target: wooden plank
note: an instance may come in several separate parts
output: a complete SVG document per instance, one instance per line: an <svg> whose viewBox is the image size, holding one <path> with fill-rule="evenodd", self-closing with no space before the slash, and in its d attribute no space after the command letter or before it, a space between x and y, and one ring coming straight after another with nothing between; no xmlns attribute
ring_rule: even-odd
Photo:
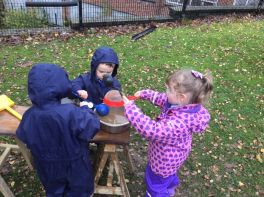
<svg viewBox="0 0 264 197"><path fill-rule="evenodd" d="M113 195L123 195L122 191L120 187L114 187L104 186L96 185L95 187L95 191L94 193L98 194Z"/></svg>
<svg viewBox="0 0 264 197"><path fill-rule="evenodd" d="M116 172L118 180L118 184L120 184L121 180L120 179L120 171L122 170L120 164L116 153L111 153L111 159L113 163L115 172Z"/></svg>
<svg viewBox="0 0 264 197"><path fill-rule="evenodd" d="M19 120L11 114L6 110L2 110L0 114L0 135L12 135L14 136L16 132L16 130L20 122L20 120ZM13 106L15 107L11 107L19 113L22 114L30 107L24 106Z"/></svg>
<svg viewBox="0 0 264 197"><path fill-rule="evenodd" d="M0 150L2 148L6 149L4 148L18 149L19 149L19 146L14 144L0 144Z"/></svg>
<svg viewBox="0 0 264 197"><path fill-rule="evenodd" d="M95 157L93 166L94 172L96 172L99 166L99 164L103 155L104 151L103 153L104 148L104 144L97 144L97 147L95 151L96 151L96 155Z"/></svg>
<svg viewBox="0 0 264 197"><path fill-rule="evenodd" d="M124 131L120 133L114 133L116 134L106 132L102 130L100 130L94 137L94 138L89 141L92 142L97 143L114 144L121 144L119 145L125 144L129 144L130 132L129 130Z"/></svg>
<svg viewBox="0 0 264 197"><path fill-rule="evenodd" d="M26 147L19 139L15 138L18 145L10 144L0 144L0 149L4 149L8 148L17 150L21 152L27 163L30 169L33 170L33 160L30 152Z"/></svg>
<svg viewBox="0 0 264 197"><path fill-rule="evenodd" d="M104 152L113 153L117 152L116 151L116 145L112 144L106 144L104 150Z"/></svg>
<svg viewBox="0 0 264 197"><path fill-rule="evenodd" d="M120 164L119 159L118 160L117 154L111 154L111 156L113 160L116 172L118 175L120 183L120 186L122 190L123 195L126 197L130 197L130 194L126 184L124 174Z"/></svg>
<svg viewBox="0 0 264 197"><path fill-rule="evenodd" d="M95 179L95 184L98 184L99 180L101 176L107 160L109 155L107 154L109 153L104 153L101 160L97 170L96 172Z"/></svg>
<svg viewBox="0 0 264 197"><path fill-rule="evenodd" d="M0 174L0 190L4 196L5 197L15 197L14 194L13 194L4 180Z"/></svg>
<svg viewBox="0 0 264 197"><path fill-rule="evenodd" d="M7 157L9 154L11 150L11 149L9 146L8 149L7 147L1 155L0 158L0 169L2 167L7 158Z"/></svg>
<svg viewBox="0 0 264 197"><path fill-rule="evenodd" d="M113 177L114 167L113 163L110 159L108 174L107 181L107 186L112 186L113 181Z"/></svg>

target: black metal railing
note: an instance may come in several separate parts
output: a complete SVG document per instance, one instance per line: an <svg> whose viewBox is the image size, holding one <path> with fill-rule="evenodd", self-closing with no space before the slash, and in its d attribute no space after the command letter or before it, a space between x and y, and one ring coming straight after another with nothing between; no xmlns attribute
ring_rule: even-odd
<svg viewBox="0 0 264 197"><path fill-rule="evenodd" d="M54 13L55 19L55 25L58 25L58 19L57 15L61 10L62 14L62 20L68 23L69 25L72 24L72 19L69 15L69 12L68 7L77 7L79 4L79 14L78 16L79 26L83 26L82 23L82 6L81 0L78 1L80 2L74 1L63 1L59 2L49 1L27 1L25 2L25 6L28 8L41 8L45 9L50 8L50 9L55 8L63 8L57 12ZM63 26L66 24L64 23L62 26Z"/></svg>
<svg viewBox="0 0 264 197"><path fill-rule="evenodd" d="M4 29L35 28L66 27L81 27L95 25L99 25L103 23L114 24L123 23L156 21L169 20L173 20L188 15L200 13L207 14L216 13L220 14L230 12L263 12L263 0L57 0L56 2L49 0L29 0L25 2L25 0L0 0L0 34Z"/></svg>

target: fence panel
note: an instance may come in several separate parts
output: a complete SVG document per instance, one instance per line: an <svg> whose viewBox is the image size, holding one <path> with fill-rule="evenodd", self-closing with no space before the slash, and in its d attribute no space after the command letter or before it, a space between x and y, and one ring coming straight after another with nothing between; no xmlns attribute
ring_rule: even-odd
<svg viewBox="0 0 264 197"><path fill-rule="evenodd" d="M52 28L79 27L99 23L114 23L139 21L170 20L175 16L180 17L187 12L206 12L210 13L211 9L220 13L228 10L233 12L242 10L246 11L259 9L260 7L263 11L263 0L0 0L0 34L6 29L24 29L28 30L34 28L44 28L49 30Z"/></svg>

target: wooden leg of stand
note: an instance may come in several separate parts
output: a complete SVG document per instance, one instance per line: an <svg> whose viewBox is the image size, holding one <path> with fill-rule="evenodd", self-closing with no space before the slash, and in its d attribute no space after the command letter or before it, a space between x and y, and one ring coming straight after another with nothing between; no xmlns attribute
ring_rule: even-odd
<svg viewBox="0 0 264 197"><path fill-rule="evenodd" d="M126 156L128 163L130 173L134 173L135 171L135 169L131 155L130 156L128 145L124 145L123 147L125 156Z"/></svg>
<svg viewBox="0 0 264 197"><path fill-rule="evenodd" d="M98 184L99 180L101 176L106 163L107 162L108 154L104 153L99 164L95 177L95 184Z"/></svg>
<svg viewBox="0 0 264 197"><path fill-rule="evenodd" d="M124 174L118 158L116 145L112 144L106 144L104 148L104 150L102 158L101 158L99 166L96 173L95 180L95 192L96 194L115 195L119 195L127 197L131 197L130 196L125 180ZM102 172L105 167L105 166L108 159L109 157L109 168L107 182L106 186L98 185L98 182L102 174ZM112 186L114 172L116 173L120 186Z"/></svg>
<svg viewBox="0 0 264 197"><path fill-rule="evenodd" d="M31 155L27 148L26 147L19 139L15 138L18 145L8 144L0 144L0 148L4 148L4 150L0 157L0 168L2 167L7 158L11 151L12 150L16 150L21 152L25 159L30 169L33 170ZM4 180L0 174L0 190L5 197L14 197L14 195Z"/></svg>
<svg viewBox="0 0 264 197"><path fill-rule="evenodd" d="M14 149L18 149L18 146L9 144L1 144L0 147L3 148L4 148L4 150L0 157L0 168L2 167L7 158L10 153L12 148ZM2 194L6 197L14 197L14 195L4 180L0 174L0 190Z"/></svg>
<svg viewBox="0 0 264 197"><path fill-rule="evenodd" d="M12 148L8 147L6 148L5 148L4 152L1 154L0 159L0 169L2 167L7 158L7 157L9 154L11 150L11 149Z"/></svg>
<svg viewBox="0 0 264 197"><path fill-rule="evenodd" d="M13 194L4 180L0 174L0 189L1 193L5 196L3 197L15 197L14 194Z"/></svg>
<svg viewBox="0 0 264 197"><path fill-rule="evenodd" d="M110 159L109 166L108 174L107 181L107 186L112 186L114 176L113 172L114 174L114 165L112 161Z"/></svg>
<svg viewBox="0 0 264 197"><path fill-rule="evenodd" d="M123 170L121 168L119 160L117 156L117 153L113 154L111 154L112 160L114 164L114 166L116 173L119 178L120 182L120 186L122 190L124 196L126 197L130 197L130 195L126 184L125 179L123 172Z"/></svg>
<svg viewBox="0 0 264 197"><path fill-rule="evenodd" d="M92 154L95 154L94 158L95 157L93 160L94 160L93 164L93 168L95 173L96 174L99 164L103 155L104 145L100 144L96 144L96 152Z"/></svg>
<svg viewBox="0 0 264 197"><path fill-rule="evenodd" d="M27 148L26 145L17 138L15 138L16 142L17 143L19 147L19 151L21 152L23 156L26 161L27 165L29 166L30 170L33 170L34 169L33 165L33 161L32 156L30 152Z"/></svg>

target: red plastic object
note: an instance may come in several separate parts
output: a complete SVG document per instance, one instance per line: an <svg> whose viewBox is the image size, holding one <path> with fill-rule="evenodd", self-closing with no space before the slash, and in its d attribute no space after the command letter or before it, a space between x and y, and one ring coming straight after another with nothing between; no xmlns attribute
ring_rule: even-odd
<svg viewBox="0 0 264 197"><path fill-rule="evenodd" d="M112 101L106 98L104 98L103 101L103 103L109 106L110 107L123 107L124 105L123 99L122 101Z"/></svg>
<svg viewBox="0 0 264 197"><path fill-rule="evenodd" d="M122 101L112 101L106 98L104 98L103 101L103 103L110 107L123 107L124 105L123 99ZM132 96L128 96L126 97L130 100L135 100L139 98L135 96L130 95Z"/></svg>
<svg viewBox="0 0 264 197"><path fill-rule="evenodd" d="M107 92L103 100L103 103L110 107L122 107L124 106L124 102L122 97L122 93L120 91L116 90L111 90ZM126 97L130 100L135 100L139 98L135 96L134 96L128 96Z"/></svg>
<svg viewBox="0 0 264 197"><path fill-rule="evenodd" d="M138 99L138 97L130 95L131 96L127 96L128 99L130 100L134 100Z"/></svg>

